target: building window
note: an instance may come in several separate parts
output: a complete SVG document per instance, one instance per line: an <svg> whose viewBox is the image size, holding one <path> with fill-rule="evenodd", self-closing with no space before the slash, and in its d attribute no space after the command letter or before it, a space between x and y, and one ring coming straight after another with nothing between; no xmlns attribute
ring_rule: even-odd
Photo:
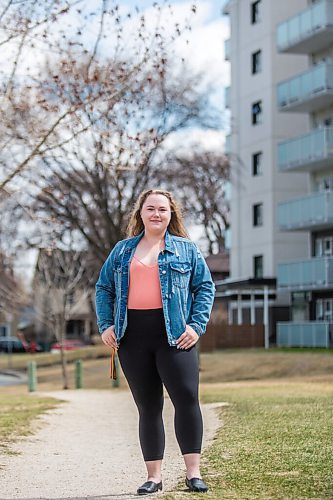
<svg viewBox="0 0 333 500"><path fill-rule="evenodd" d="M263 224L263 205L264 204L261 203L253 205L253 226L257 227L258 226L262 226Z"/></svg>
<svg viewBox="0 0 333 500"><path fill-rule="evenodd" d="M252 124L255 125L262 123L262 101L258 101L252 104L252 106L251 115L252 113Z"/></svg>
<svg viewBox="0 0 333 500"><path fill-rule="evenodd" d="M316 181L316 190L320 192L325 191L333 191L333 176L331 175L327 175L327 176L319 178Z"/></svg>
<svg viewBox="0 0 333 500"><path fill-rule="evenodd" d="M261 19L260 18L261 4L261 0L257 0L259 1L252 2L251 5L251 23L254 24L258 23Z"/></svg>
<svg viewBox="0 0 333 500"><path fill-rule="evenodd" d="M262 159L263 155L262 152L257 152L252 155L252 175L255 176L262 175Z"/></svg>
<svg viewBox="0 0 333 500"><path fill-rule="evenodd" d="M315 256L318 257L323 257L327 256L332 257L333 255L333 236L327 236L325 237L321 237L316 239L315 244Z"/></svg>
<svg viewBox="0 0 333 500"><path fill-rule="evenodd" d="M256 74L262 71L262 54L261 50L255 51L257 52L252 53L252 74Z"/></svg>
<svg viewBox="0 0 333 500"><path fill-rule="evenodd" d="M330 299L318 299L316 302L316 320L332 322L333 320L333 299L328 298Z"/></svg>
<svg viewBox="0 0 333 500"><path fill-rule="evenodd" d="M258 255L253 257L253 273L255 278L263 278L263 257L262 255Z"/></svg>
<svg viewBox="0 0 333 500"><path fill-rule="evenodd" d="M0 336L3 337L9 335L8 329L7 325L0 325Z"/></svg>

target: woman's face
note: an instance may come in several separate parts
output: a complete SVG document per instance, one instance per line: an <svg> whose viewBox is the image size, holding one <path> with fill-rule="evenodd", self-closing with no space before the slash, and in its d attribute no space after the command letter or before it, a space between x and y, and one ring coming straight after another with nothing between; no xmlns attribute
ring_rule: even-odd
<svg viewBox="0 0 333 500"><path fill-rule="evenodd" d="M171 209L169 201L167 197L161 194L150 194L146 199L143 205L140 213L146 232L157 234L165 232L169 224L171 217Z"/></svg>

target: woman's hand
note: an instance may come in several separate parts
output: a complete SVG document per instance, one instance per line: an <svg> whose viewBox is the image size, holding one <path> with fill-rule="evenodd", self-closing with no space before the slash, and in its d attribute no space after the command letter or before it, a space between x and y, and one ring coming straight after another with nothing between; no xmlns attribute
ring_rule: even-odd
<svg viewBox="0 0 333 500"><path fill-rule="evenodd" d="M187 325L186 326L185 332L177 339L177 348L180 349L188 349L194 346L197 342L199 338L199 336L194 330L191 326Z"/></svg>
<svg viewBox="0 0 333 500"><path fill-rule="evenodd" d="M114 325L112 325L112 326L108 328L102 333L101 337L104 344L115 349L117 349L116 337L114 331Z"/></svg>

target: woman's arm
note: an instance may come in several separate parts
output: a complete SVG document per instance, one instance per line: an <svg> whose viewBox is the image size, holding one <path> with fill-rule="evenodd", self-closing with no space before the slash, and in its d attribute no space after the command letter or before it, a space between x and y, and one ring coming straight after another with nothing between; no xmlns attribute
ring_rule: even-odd
<svg viewBox="0 0 333 500"><path fill-rule="evenodd" d="M190 316L188 323L199 336L203 335L205 333L207 324L209 320L215 296L215 286L211 276L211 274L204 258L195 244L193 244L192 253L192 273L190 283L190 290L193 295L193 301Z"/></svg>
<svg viewBox="0 0 333 500"><path fill-rule="evenodd" d="M96 307L97 323L100 334L101 334L108 328L114 325L114 305L116 296L114 278L114 260L117 253L117 248L119 243L118 242L109 255L102 267L96 286L95 301Z"/></svg>

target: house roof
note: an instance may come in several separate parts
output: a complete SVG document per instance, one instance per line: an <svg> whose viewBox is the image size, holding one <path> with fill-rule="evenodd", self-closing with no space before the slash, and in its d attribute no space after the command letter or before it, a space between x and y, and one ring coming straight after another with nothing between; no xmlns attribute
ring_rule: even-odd
<svg viewBox="0 0 333 500"><path fill-rule="evenodd" d="M229 253L225 252L221 253L209 255L206 259L206 262L211 272L219 273L229 273L230 268L230 264Z"/></svg>

